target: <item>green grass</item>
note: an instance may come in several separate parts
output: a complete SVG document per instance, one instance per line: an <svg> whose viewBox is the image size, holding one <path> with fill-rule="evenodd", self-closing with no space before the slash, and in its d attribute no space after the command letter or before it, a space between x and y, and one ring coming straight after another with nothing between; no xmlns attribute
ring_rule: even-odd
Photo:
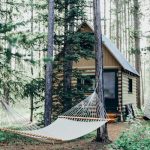
<svg viewBox="0 0 150 150"><path fill-rule="evenodd" d="M79 138L81 140L87 140L88 141L95 138L96 136L96 131L94 131L84 136Z"/></svg>
<svg viewBox="0 0 150 150"><path fill-rule="evenodd" d="M14 144L21 143L27 143L34 144L38 144L39 142L33 139L19 135L11 133L0 131L0 143Z"/></svg>

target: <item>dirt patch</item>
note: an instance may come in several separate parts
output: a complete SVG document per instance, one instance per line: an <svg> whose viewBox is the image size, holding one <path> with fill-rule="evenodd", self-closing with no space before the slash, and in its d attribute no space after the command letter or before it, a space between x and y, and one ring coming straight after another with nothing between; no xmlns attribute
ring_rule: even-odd
<svg viewBox="0 0 150 150"><path fill-rule="evenodd" d="M100 143L96 142L93 141L93 140L95 136L93 132L92 134L84 137L80 139L70 142L58 144L51 144L39 143L35 144L23 143L19 141L16 141L10 144L10 143L8 144L4 143L0 143L0 150L109 150L105 147L107 147L107 145L104 145ZM121 132L127 128L128 126L128 124L126 123L111 123L113 124L108 124L108 131L110 140L114 141L115 140L117 139Z"/></svg>
<svg viewBox="0 0 150 150"><path fill-rule="evenodd" d="M114 141L118 138L122 131L123 131L130 126L129 125L127 122L121 123L122 122L118 123L114 123L108 124L108 131L109 137L111 141Z"/></svg>

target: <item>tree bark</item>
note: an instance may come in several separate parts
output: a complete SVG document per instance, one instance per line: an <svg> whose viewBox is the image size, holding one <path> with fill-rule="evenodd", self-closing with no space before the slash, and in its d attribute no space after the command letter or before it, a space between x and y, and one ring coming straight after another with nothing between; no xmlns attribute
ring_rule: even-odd
<svg viewBox="0 0 150 150"><path fill-rule="evenodd" d="M112 4L111 0L110 0L109 4L110 2L110 13L109 14L110 18L109 29L110 39L112 39Z"/></svg>
<svg viewBox="0 0 150 150"><path fill-rule="evenodd" d="M126 57L128 61L128 44L127 31L127 6L126 8L127 3L125 1L124 3L124 33L125 31L124 39L124 43L126 56Z"/></svg>
<svg viewBox="0 0 150 150"><path fill-rule="evenodd" d="M107 31L106 28L106 0L104 0L104 34L105 36Z"/></svg>
<svg viewBox="0 0 150 150"><path fill-rule="evenodd" d="M95 44L95 49L96 61L95 59L96 63L95 62L96 66L96 83L98 83L97 93L98 93L99 98L103 105L104 105L104 101L103 86L103 58L102 41L101 26L101 22L100 5L100 0L93 0L93 4L94 20L94 27L95 41L96 39ZM103 142L107 142L108 140L108 138L107 125L104 125L104 126L97 130L97 134L96 141ZM98 116L100 116L99 113Z"/></svg>
<svg viewBox="0 0 150 150"><path fill-rule="evenodd" d="M33 95L30 95L30 122L34 121L33 120L33 116L34 106Z"/></svg>
<svg viewBox="0 0 150 150"><path fill-rule="evenodd" d="M34 105L34 97L32 96L30 96L30 121L32 122L33 121L33 117ZM31 33L33 36L33 16L34 18L33 11L33 2L35 1L31 0ZM33 61L33 50L31 47L31 61ZM31 63L31 74L33 77L33 67Z"/></svg>
<svg viewBox="0 0 150 150"><path fill-rule="evenodd" d="M73 64L72 60L68 60L67 56L71 56L72 54L70 45L67 42L67 38L69 33L71 33L72 34L74 30L74 22L72 21L68 23L67 20L68 13L69 9L70 9L74 6L70 5L69 6L69 1L67 1L69 0L65 1L65 21L64 25L65 29L64 34L65 32L64 37L64 47L63 51L64 55L64 62L63 66L64 74L63 72L64 76L63 80L64 86L63 84L64 98L63 96L64 101L63 103L64 107L63 111L65 112L65 111L69 110L72 106L71 90L72 86L71 82L72 80L72 68Z"/></svg>
<svg viewBox="0 0 150 150"><path fill-rule="evenodd" d="M127 22L128 26L127 24L128 28L128 31L127 29L128 35L127 34L128 37L128 43L127 41L128 45L128 49L129 61L131 64L131 42L130 29L129 31L130 27L130 3L128 0L127 8L128 6L127 12L128 10L128 24Z"/></svg>
<svg viewBox="0 0 150 150"><path fill-rule="evenodd" d="M136 69L140 75L141 66L141 62L140 49L140 34L139 36L140 30L139 32L140 28L139 13L139 1L137 0L132 1L134 2L134 37L135 47L134 45L135 49L135 65ZM141 108L141 97L140 82L141 81L140 78L141 77L137 78L137 106L140 110Z"/></svg>
<svg viewBox="0 0 150 150"><path fill-rule="evenodd" d="M48 63L47 61L46 68L46 81L45 98L45 107L44 118L44 122L45 126L49 125L51 122L52 106L52 78L53 70L52 61L50 61L50 60L53 56L53 52L54 46L53 47L54 41L54 0L49 0L49 4L48 19L48 47L47 56L49 59Z"/></svg>
<svg viewBox="0 0 150 150"><path fill-rule="evenodd" d="M117 8L115 8L116 22L116 44L118 49L120 45L119 40L119 9L118 11L119 7L118 9L119 5L119 1L117 0L115 0L115 7Z"/></svg>

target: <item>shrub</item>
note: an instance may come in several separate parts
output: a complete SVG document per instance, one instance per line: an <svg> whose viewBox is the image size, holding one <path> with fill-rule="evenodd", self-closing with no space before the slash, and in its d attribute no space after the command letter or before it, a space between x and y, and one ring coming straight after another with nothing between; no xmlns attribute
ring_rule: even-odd
<svg viewBox="0 0 150 150"><path fill-rule="evenodd" d="M145 123L139 122L135 122L137 123L132 124L130 128L121 134L121 135L118 140L115 141L111 146L112 149L117 150L150 150L150 127L148 123L144 122Z"/></svg>
<svg viewBox="0 0 150 150"><path fill-rule="evenodd" d="M0 131L0 143L7 143L12 144L23 143L21 142L25 143L38 144L39 142L33 139L29 138L19 135L11 133L5 132Z"/></svg>

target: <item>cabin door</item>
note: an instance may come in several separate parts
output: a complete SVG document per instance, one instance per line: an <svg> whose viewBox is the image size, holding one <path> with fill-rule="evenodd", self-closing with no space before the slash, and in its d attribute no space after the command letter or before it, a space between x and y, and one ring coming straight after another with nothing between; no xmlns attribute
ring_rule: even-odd
<svg viewBox="0 0 150 150"><path fill-rule="evenodd" d="M107 112L117 112L118 104L118 96L117 92L118 94L117 79L117 71L104 71L104 91L105 107Z"/></svg>

